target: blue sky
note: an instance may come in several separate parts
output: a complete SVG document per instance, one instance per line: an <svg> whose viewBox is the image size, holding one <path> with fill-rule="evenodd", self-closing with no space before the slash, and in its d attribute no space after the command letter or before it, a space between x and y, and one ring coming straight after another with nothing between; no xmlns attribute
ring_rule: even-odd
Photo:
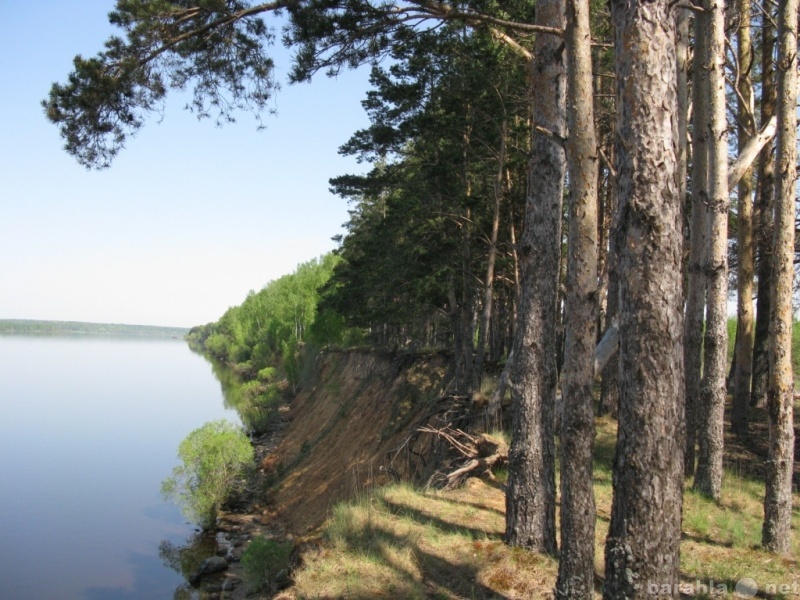
<svg viewBox="0 0 800 600"><path fill-rule="evenodd" d="M230 306L240 303L248 293L335 246L330 239L347 219L347 202L328 193L328 178L365 169L352 159L338 156L337 148L368 121L360 103L368 88L368 69L345 73L334 80L319 77L310 84L283 86L276 98L277 116L265 116L266 131L259 131L252 115L240 114L237 123L218 129L212 120L200 121L182 109L186 99L169 97L163 121L150 120L106 171L88 171L63 151L57 128L47 122L39 105L53 81L65 81L74 54L94 55L113 31L106 18L114 0L3 0L0 24L0 80L4 82L0 100L0 317L190 326L216 320ZM289 52L279 46L274 49L279 75L284 81L289 65Z"/></svg>

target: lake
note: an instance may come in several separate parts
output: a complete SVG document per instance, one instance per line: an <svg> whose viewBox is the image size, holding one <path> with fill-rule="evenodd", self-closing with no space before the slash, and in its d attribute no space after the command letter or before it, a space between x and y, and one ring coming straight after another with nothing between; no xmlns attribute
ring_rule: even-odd
<svg viewBox="0 0 800 600"><path fill-rule="evenodd" d="M0 336L0 598L7 600L146 600L171 598L184 579L159 558L159 543L182 544L193 531L176 507L160 500L160 483L177 463L177 446L188 433L208 421L223 418L239 422L236 412L225 407L221 387L206 359L192 352L184 341L121 338Z"/></svg>

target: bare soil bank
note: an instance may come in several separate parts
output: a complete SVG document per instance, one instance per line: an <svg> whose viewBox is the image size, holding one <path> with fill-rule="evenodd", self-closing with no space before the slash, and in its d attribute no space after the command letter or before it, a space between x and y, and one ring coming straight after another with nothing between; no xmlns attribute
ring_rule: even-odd
<svg viewBox="0 0 800 600"><path fill-rule="evenodd" d="M235 599L260 597L256 594L248 595L245 583L236 583L233 590L222 589L222 583L243 578L238 560L250 540L257 535L295 542L297 556L317 539L321 527L335 505L370 487L401 479L422 482L440 465L449 449L433 436L416 432L420 426L433 425L462 411L465 400L444 396L447 361L443 356L351 350L323 352L316 358L310 380L293 399L281 407L268 432L254 441L258 470L247 496L232 510L221 515L218 526L218 553L228 552L233 558L227 571L205 578L201 587L203 597Z"/></svg>

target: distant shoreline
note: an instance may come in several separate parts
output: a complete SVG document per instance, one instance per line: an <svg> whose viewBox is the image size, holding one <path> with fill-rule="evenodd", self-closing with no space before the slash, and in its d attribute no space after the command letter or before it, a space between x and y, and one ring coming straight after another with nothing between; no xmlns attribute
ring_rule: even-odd
<svg viewBox="0 0 800 600"><path fill-rule="evenodd" d="M166 338L176 338L183 339L188 332L189 328L103 323L94 323L74 321L58 321L15 319L0 319L0 335L8 334L13 335L85 335Z"/></svg>

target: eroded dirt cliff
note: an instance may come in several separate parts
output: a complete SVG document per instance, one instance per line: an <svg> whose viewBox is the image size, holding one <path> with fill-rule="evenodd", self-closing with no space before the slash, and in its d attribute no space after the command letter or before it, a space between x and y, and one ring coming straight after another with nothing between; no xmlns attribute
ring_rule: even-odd
<svg viewBox="0 0 800 600"><path fill-rule="evenodd" d="M415 434L416 428L443 410L442 394L445 376L445 360L437 355L420 356L359 351L323 353L317 357L311 382L291 402L286 413L288 422L278 446L267 461L274 465L277 484L268 494L278 519L295 535L306 535L315 531L323 522L334 504L352 496L368 486L385 483L394 478L424 478L432 464L430 453L435 440Z"/></svg>

